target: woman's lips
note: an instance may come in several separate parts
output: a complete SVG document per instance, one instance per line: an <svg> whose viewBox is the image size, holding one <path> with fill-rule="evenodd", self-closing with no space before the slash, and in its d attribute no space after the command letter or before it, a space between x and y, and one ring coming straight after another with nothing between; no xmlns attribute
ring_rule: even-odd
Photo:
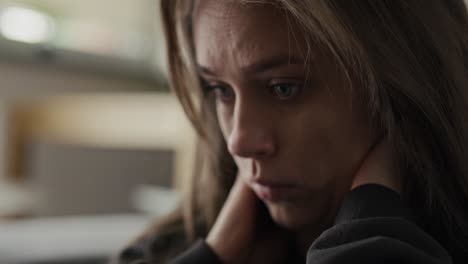
<svg viewBox="0 0 468 264"><path fill-rule="evenodd" d="M299 189L296 185L286 184L265 184L253 183L253 189L258 196L263 200L271 201L272 202L276 202L285 201L290 199L297 195Z"/></svg>

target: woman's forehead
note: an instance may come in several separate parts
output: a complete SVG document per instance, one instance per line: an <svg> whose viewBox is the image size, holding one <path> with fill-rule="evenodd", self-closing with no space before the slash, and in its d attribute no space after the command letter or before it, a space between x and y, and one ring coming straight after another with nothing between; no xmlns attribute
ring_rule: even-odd
<svg viewBox="0 0 468 264"><path fill-rule="evenodd" d="M278 7L278 6L272 3L274 1L255 1L255 2L228 0L204 0L200 1L195 1L194 8L194 12L195 16L202 15L206 15L214 17L223 18L228 18L230 19L238 17L243 13L247 12L258 12L261 10L266 11L278 15L285 14Z"/></svg>
<svg viewBox="0 0 468 264"><path fill-rule="evenodd" d="M233 28L245 26L261 28L265 30L272 29L269 25L272 26L278 23L285 24L287 19L284 11L283 11L269 3L243 3L237 1L203 0L205 1L198 1L194 8L193 15L194 24L200 21L206 22L204 26L210 25L214 27L223 26L225 30L229 30L229 28Z"/></svg>
<svg viewBox="0 0 468 264"><path fill-rule="evenodd" d="M305 43L296 27L292 26L285 13L272 5L229 3L222 1L209 0L207 1L200 1L194 12L194 37L197 60L202 64L210 65L213 59L217 60L221 57L227 59L231 56L234 51L238 53L236 57L241 65L262 57L274 55L276 57L290 55L297 58L305 57Z"/></svg>

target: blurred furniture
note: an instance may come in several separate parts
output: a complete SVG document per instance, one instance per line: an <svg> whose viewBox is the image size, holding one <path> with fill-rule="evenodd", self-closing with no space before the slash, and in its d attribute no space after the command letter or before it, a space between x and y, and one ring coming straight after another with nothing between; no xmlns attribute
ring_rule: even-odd
<svg viewBox="0 0 468 264"><path fill-rule="evenodd" d="M180 190L185 177L191 173L193 160L194 135L175 98L169 94L141 93L104 94L84 94L24 99L9 104L9 116L6 120L8 131L4 141L8 142L7 153L9 169L4 179L15 182L7 187L10 191L0 194L0 199L10 200L4 204L5 211L24 213L33 217L11 220L0 220L0 264L97 264L105 263L110 255L116 252L133 238L142 232L150 221L165 214L176 206L179 197L172 187Z"/></svg>
<svg viewBox="0 0 468 264"><path fill-rule="evenodd" d="M11 201L22 201L21 207L35 217L0 221L0 263L11 264L103 264L108 262L109 258L135 237L142 232L149 223L174 209L178 201L178 194L170 188L172 184L173 151L160 149L107 148L92 146L61 144L46 142L35 142L26 147L25 172L28 180L27 189L9 189L11 199L4 209L16 209L9 207L20 206Z"/></svg>
<svg viewBox="0 0 468 264"><path fill-rule="evenodd" d="M161 149L146 149L109 148L90 146L56 144L39 142L28 146L25 165L27 178L30 180L36 196L36 202L33 213L37 216L51 216L97 214L111 214L137 212L132 202L132 196L140 185L150 185L170 188L172 184L173 151Z"/></svg>
<svg viewBox="0 0 468 264"><path fill-rule="evenodd" d="M58 96L18 100L11 105L8 117L8 133L7 137L8 147L6 151L8 168L7 177L19 181L28 180L26 173L26 160L37 144L80 146L87 148L123 150L172 150L172 156L171 184L176 188L181 189L186 177L191 174L193 166L195 143L195 135L176 98L172 95L153 93L91 94L86 93L63 96Z"/></svg>

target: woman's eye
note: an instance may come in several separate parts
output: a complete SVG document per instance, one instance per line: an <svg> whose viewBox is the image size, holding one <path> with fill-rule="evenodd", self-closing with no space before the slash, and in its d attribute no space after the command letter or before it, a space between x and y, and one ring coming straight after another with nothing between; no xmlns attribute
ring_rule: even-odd
<svg viewBox="0 0 468 264"><path fill-rule="evenodd" d="M271 87L272 89L273 95L277 97L281 100L286 100L290 99L296 95L300 90L301 86L297 84L276 84Z"/></svg>
<svg viewBox="0 0 468 264"><path fill-rule="evenodd" d="M227 103L235 98L235 94L231 87L227 85L217 82L211 81L211 82L200 77L200 81L203 92L206 95L212 95L214 96L216 101L224 103Z"/></svg>
<svg viewBox="0 0 468 264"><path fill-rule="evenodd" d="M212 86L211 89L214 92L215 96L216 99L222 102L228 102L234 99L235 95L231 88L223 86Z"/></svg>

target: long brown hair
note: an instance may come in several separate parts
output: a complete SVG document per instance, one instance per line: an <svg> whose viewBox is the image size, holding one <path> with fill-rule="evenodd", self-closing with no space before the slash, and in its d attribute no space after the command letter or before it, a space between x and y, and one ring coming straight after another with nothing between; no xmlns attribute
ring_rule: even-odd
<svg viewBox="0 0 468 264"><path fill-rule="evenodd" d="M273 3L283 10L291 20L301 28L309 48L313 45L330 54L354 89L354 95L364 98L370 113L369 118L394 142L395 157L403 183L403 197L411 207L419 224L448 250L456 260L467 254L465 247L468 242L468 185L465 163L467 132L467 121L464 117L467 112L466 92L468 85L468 21L466 8L463 0L362 0L358 1L340 0L285 0L259 1L237 0L245 4ZM203 224L209 231L224 201L236 174L236 167L227 150L217 122L213 101L203 93L195 67L192 37L192 18L193 0L162 0L162 12L167 40L170 81L175 92L198 133L200 140L197 167L189 184L190 188L180 209L171 219L158 227L163 229L166 224L177 221L183 224L190 240L207 234L197 233L196 224Z"/></svg>

